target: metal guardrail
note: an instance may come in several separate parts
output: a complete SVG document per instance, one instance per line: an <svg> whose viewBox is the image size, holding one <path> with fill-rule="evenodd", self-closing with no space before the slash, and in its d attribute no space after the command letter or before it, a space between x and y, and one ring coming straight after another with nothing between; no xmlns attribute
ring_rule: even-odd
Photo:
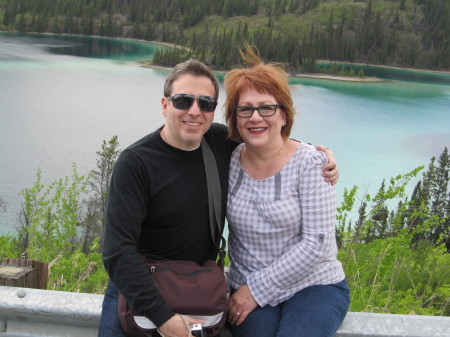
<svg viewBox="0 0 450 337"><path fill-rule="evenodd" d="M0 286L0 337L28 337L32 336L63 337L96 337L97 334L103 299L103 295L54 291Z"/></svg>
<svg viewBox="0 0 450 337"><path fill-rule="evenodd" d="M35 336L58 337L96 337L100 318L103 295L64 292L0 286L0 337L28 337ZM450 337L450 317L381 314L349 312L335 337L435 337Z"/></svg>

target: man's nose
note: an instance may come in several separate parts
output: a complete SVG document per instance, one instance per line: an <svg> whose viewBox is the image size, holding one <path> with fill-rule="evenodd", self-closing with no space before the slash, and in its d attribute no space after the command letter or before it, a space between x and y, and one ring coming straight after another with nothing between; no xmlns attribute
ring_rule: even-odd
<svg viewBox="0 0 450 337"><path fill-rule="evenodd" d="M189 109L188 113L194 115L202 114L200 113L202 112L198 104L198 99L195 99L192 105Z"/></svg>

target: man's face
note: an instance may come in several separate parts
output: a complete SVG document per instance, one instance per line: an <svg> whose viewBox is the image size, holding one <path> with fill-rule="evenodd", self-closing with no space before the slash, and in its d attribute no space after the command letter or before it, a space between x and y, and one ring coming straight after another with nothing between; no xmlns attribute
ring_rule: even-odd
<svg viewBox="0 0 450 337"><path fill-rule="evenodd" d="M163 114L166 118L165 125L161 132L162 138L169 144L177 148L187 150L195 149L199 146L203 136L210 127L214 117L214 112L209 112L203 111L199 106L196 98L191 107L184 109L175 108L173 102L164 96L161 101ZM209 96L214 97L215 93L213 83L208 77L202 76L194 76L190 74L186 74L181 76L173 82L171 96L178 94L187 94L196 96Z"/></svg>

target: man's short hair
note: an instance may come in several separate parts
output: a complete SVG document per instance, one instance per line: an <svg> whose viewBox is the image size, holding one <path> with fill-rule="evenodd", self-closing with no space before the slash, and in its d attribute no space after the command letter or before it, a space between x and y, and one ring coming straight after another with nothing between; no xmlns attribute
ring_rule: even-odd
<svg viewBox="0 0 450 337"><path fill-rule="evenodd" d="M194 76L205 76L209 78L212 82L215 90L215 98L218 99L219 93L219 85L218 81L216 77L210 69L203 63L195 59L191 58L181 63L177 64L174 68L168 75L165 81L164 88L164 97L171 96L173 83L176 80L181 76L186 74L190 74Z"/></svg>

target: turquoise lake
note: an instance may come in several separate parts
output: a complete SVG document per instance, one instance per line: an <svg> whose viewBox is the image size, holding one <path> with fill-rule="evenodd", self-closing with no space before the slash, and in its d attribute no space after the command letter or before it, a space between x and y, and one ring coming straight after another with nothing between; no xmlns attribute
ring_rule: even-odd
<svg viewBox="0 0 450 337"><path fill-rule="evenodd" d="M150 59L159 46L135 41L79 37L24 35L0 33L0 196L7 204L6 212L0 211L0 234L13 232L18 223L17 214L21 206L20 191L33 185L37 169L41 169L43 182L47 184L71 173L72 162L76 163L80 173L85 174L95 167L96 152L100 149L102 141L118 135L121 149L163 124L160 104L166 71L144 68L138 61ZM450 75L389 70L387 74L374 68L375 74L387 78L382 82L369 83L299 78L291 78L294 100L297 114L292 137L307 142L326 145L332 149L338 161L341 177L337 186L338 202L342 199L344 189L358 184L361 197L365 191L375 194L383 180L401 173L406 173L421 165L428 165L431 156L438 156L446 146L450 147ZM221 86L220 101L215 120L222 122L224 92Z"/></svg>

